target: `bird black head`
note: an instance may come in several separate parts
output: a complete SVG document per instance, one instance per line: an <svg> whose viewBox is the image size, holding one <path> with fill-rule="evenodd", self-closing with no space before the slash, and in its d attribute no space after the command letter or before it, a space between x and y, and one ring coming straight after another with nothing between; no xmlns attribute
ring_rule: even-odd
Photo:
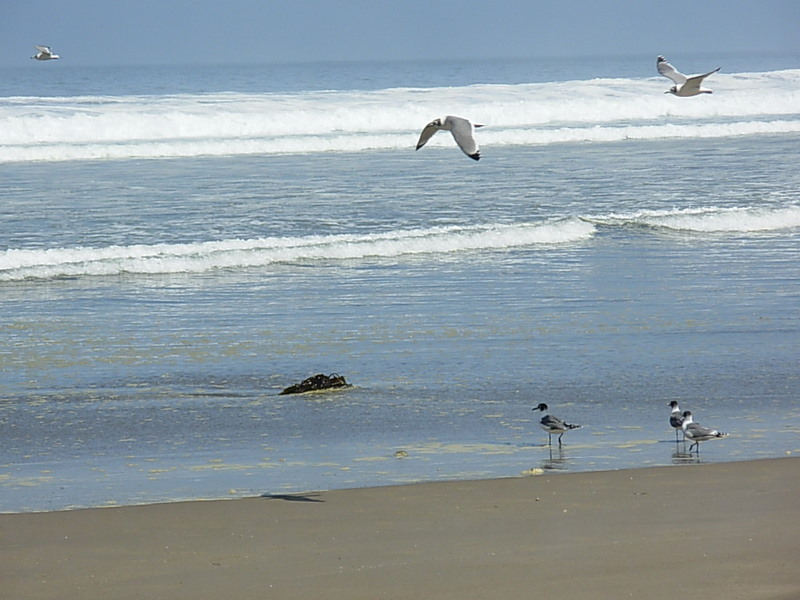
<svg viewBox="0 0 800 600"><path fill-rule="evenodd" d="M536 407L531 410L537 410L544 411L548 409L548 405L544 403L541 403Z"/></svg>

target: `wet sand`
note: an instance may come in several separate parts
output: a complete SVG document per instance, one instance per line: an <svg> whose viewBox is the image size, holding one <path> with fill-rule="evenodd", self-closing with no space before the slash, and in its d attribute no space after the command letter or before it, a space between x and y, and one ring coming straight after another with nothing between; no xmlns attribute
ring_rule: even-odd
<svg viewBox="0 0 800 600"><path fill-rule="evenodd" d="M543 475L510 479L432 483L244 499L81 510L48 513L0 515L0 578L4 597L19 599L209 599L213 598L438 599L501 598L505 600L556 597L567 599L644 598L651 600L699 597L706 599L800 599L800 458L788 458L733 463L688 465L617 471Z"/></svg>

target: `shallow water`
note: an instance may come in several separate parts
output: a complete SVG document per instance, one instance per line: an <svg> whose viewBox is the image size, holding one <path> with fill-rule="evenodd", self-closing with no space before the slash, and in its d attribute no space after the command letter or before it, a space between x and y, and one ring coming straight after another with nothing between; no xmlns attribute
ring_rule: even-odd
<svg viewBox="0 0 800 600"><path fill-rule="evenodd" d="M439 144L413 152L416 131L398 134L405 147L336 152L317 149L299 153L114 159L78 158L103 144L71 142L56 159L9 162L0 194L0 298L5 316L0 341L0 511L19 511L248 495L443 479L530 475L544 470L577 471L774 457L800 451L800 406L798 402L800 177L796 168L797 132L744 135L736 123L763 121L764 116L737 117L725 135L731 115L678 105L718 124L718 137L704 138L698 121L676 138L669 135L670 115L658 114L661 139L515 141L509 128L495 146L487 134L479 164L464 158L443 133ZM668 402L675 398L701 422L730 433L726 439L702 443L699 456L688 457L668 424ZM354 387L325 394L278 396L281 389L319 371L343 373ZM552 413L584 427L565 434L563 448L549 447L532 406L546 401ZM475 88L430 91L439 98L460 98L476 112ZM775 89L776 99L797 93L783 78ZM332 99L302 98L323 113ZM735 74L718 86L735 95ZM620 86L664 85L631 78ZM153 98L134 103L136 110L152 109ZM588 132L604 124L587 121L579 127ZM521 89L487 91L504 97ZM131 137L112 143L130 149ZM586 81L585 94L602 93ZM612 94L611 102L633 102Z"/></svg>

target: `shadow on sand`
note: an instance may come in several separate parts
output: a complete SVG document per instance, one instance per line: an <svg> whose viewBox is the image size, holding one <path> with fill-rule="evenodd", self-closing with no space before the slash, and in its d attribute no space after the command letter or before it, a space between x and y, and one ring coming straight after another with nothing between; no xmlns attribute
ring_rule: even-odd
<svg viewBox="0 0 800 600"><path fill-rule="evenodd" d="M264 493L259 497L267 499L274 499L295 502L308 502L317 503L324 502L324 500L318 498L319 493L295 494L280 494Z"/></svg>

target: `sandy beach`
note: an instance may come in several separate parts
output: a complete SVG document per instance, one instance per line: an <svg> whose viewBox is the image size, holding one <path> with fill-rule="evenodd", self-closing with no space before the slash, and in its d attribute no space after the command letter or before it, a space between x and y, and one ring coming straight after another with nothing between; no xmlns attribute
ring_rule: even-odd
<svg viewBox="0 0 800 600"><path fill-rule="evenodd" d="M236 598L323 598L334 599L415 598L630 598L785 599L800 597L800 577L796 564L800 549L800 461L796 457L756 461L569 474L550 474L510 479L430 483L219 501L208 501L42 513L0 515L0 573L5 597L17 599Z"/></svg>

